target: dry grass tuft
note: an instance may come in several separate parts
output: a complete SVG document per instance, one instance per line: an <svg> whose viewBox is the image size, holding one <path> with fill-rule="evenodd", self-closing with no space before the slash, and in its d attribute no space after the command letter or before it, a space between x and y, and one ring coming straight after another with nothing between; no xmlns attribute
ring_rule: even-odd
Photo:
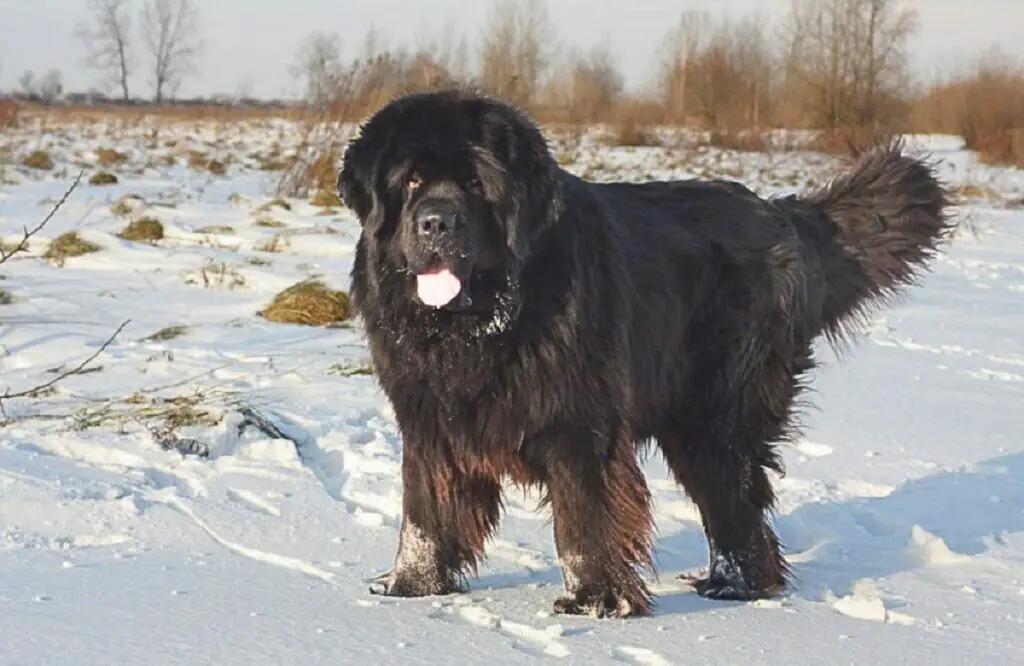
<svg viewBox="0 0 1024 666"><path fill-rule="evenodd" d="M14 299L13 295L8 291L0 288L0 306L10 305L14 303Z"/></svg>
<svg viewBox="0 0 1024 666"><path fill-rule="evenodd" d="M54 162L48 153L43 150L37 150L30 153L23 158L22 163L26 167L38 170L52 170L54 167Z"/></svg>
<svg viewBox="0 0 1024 666"><path fill-rule="evenodd" d="M102 426L113 426L123 429L129 423L141 424L153 431L169 435L182 428L197 427L214 427L224 419L221 411L201 405L207 397L200 394L162 398L136 393L121 400L110 403L94 410L82 409L75 414L73 426L77 431Z"/></svg>
<svg viewBox="0 0 1024 666"><path fill-rule="evenodd" d="M276 198L258 207L256 212L270 212L275 208L280 208L286 211L291 211L293 206L287 201L280 198Z"/></svg>
<svg viewBox="0 0 1024 666"><path fill-rule="evenodd" d="M955 188L953 193L956 198L962 201L977 200L992 202L1000 201L1004 198L1000 194L991 188L983 185L972 183L961 183Z"/></svg>
<svg viewBox="0 0 1024 666"><path fill-rule="evenodd" d="M118 178L112 173L100 171L94 174L90 177L89 184L95 186L101 186L114 185L118 183Z"/></svg>
<svg viewBox="0 0 1024 666"><path fill-rule="evenodd" d="M135 220L130 223L116 235L125 240L139 242L151 242L160 240L164 238L164 227L162 223L154 218L145 217Z"/></svg>
<svg viewBox="0 0 1024 666"><path fill-rule="evenodd" d="M375 373L373 367L369 359L365 359L357 362L349 362L333 364L327 370L328 374L344 377L365 376L371 376Z"/></svg>
<svg viewBox="0 0 1024 666"><path fill-rule="evenodd" d="M332 146L329 150L320 155L312 162L308 168L307 177L311 187L321 191L333 189L336 185L338 178L338 173L336 165L339 161L336 147Z"/></svg>
<svg viewBox="0 0 1024 666"><path fill-rule="evenodd" d="M273 219L267 218L260 218L255 220L254 224L259 227L268 228L284 228L286 225L282 222Z"/></svg>
<svg viewBox="0 0 1024 666"><path fill-rule="evenodd" d="M133 194L125 194L112 206L111 213L117 216L125 217L130 215L145 204L144 200L141 196Z"/></svg>
<svg viewBox="0 0 1024 666"><path fill-rule="evenodd" d="M309 203L314 206L329 208L337 207L341 207L342 203L339 197L336 193L325 189L320 189L311 198Z"/></svg>
<svg viewBox="0 0 1024 666"><path fill-rule="evenodd" d="M351 313L348 293L330 289L320 280L311 278L296 284L277 294L269 306L257 314L272 322L296 324L311 326L327 326L340 323L348 319Z"/></svg>
<svg viewBox="0 0 1024 666"><path fill-rule="evenodd" d="M102 167L111 167L125 164L128 160L128 156L113 149L101 147L95 150L97 158L97 164Z"/></svg>
<svg viewBox="0 0 1024 666"><path fill-rule="evenodd" d="M294 158L290 159L274 158L268 158L260 161L259 167L261 171L270 172L277 172L284 171L292 167L295 162Z"/></svg>
<svg viewBox="0 0 1024 666"><path fill-rule="evenodd" d="M233 234L237 231L233 227L226 225L212 225L197 229L195 233L206 234Z"/></svg>
<svg viewBox="0 0 1024 666"><path fill-rule="evenodd" d="M243 288L247 285L245 277L238 269L225 262L216 263L211 261L196 272L185 275L185 285L200 285L208 289L226 289L230 291Z"/></svg>
<svg viewBox="0 0 1024 666"><path fill-rule="evenodd" d="M62 265L67 258L77 257L103 250L101 246L93 242L81 238L76 230L61 234L52 240L43 256L44 259L50 260Z"/></svg>
<svg viewBox="0 0 1024 666"><path fill-rule="evenodd" d="M181 337L189 331L188 325L173 325L161 329L150 335L142 339L142 341L167 341Z"/></svg>
<svg viewBox="0 0 1024 666"><path fill-rule="evenodd" d="M279 234L278 234L267 241L256 246L257 251L272 253L278 253L283 251L288 245L286 238Z"/></svg>
<svg viewBox="0 0 1024 666"><path fill-rule="evenodd" d="M204 152L193 150L188 151L188 166L196 171L203 171L208 172L214 175L223 175L227 173L227 168L226 164L215 159L209 158Z"/></svg>
<svg viewBox="0 0 1024 666"><path fill-rule="evenodd" d="M625 147L656 147L661 145L659 138L650 128L634 116L630 115L614 125L612 135L608 140L611 145Z"/></svg>

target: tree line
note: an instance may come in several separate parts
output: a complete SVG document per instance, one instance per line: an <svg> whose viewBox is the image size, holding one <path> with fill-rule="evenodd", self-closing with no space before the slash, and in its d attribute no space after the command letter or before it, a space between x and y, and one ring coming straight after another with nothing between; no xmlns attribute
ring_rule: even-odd
<svg viewBox="0 0 1024 666"><path fill-rule="evenodd" d="M132 87L133 77L142 67L151 86L153 100L158 104L175 95L188 75L195 74L203 46L200 17L196 0L142 0L141 5L132 0L87 0L88 19L75 27L74 36L84 47L83 65L99 74L99 88L118 90L121 102L133 101ZM40 75L29 69L18 78L21 93L48 104L64 95L63 75L58 69L50 69Z"/></svg>
<svg viewBox="0 0 1024 666"><path fill-rule="evenodd" d="M918 13L897 0L791 0L786 12L773 17L756 13L735 16L685 9L661 39L646 88L629 93L608 41L583 51L561 41L544 0L491 0L485 23L473 42L453 30L416 46L387 44L387 35L370 26L354 58L336 31L314 31L297 47L289 70L303 85L302 102L314 110L343 109L347 116L365 114L400 92L466 82L529 108L543 120L584 124L596 122L668 123L699 126L721 133L779 127L839 131L845 128L865 128L875 131L939 131L965 134L972 141L1024 154L1024 67L995 47L958 70L927 82L911 73L909 42L921 30ZM85 63L101 75L101 82L120 91L123 101L131 98L130 82L142 60L157 104L175 95L184 79L195 72L203 48L197 0L87 0L91 18L76 31L86 50ZM37 79L28 72L21 83L45 96L59 95L59 72L47 72Z"/></svg>

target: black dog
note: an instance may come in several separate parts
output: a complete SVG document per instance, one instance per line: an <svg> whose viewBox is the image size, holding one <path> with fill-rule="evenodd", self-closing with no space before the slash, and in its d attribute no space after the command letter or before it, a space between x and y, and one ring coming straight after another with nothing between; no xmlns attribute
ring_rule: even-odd
<svg viewBox="0 0 1024 666"><path fill-rule="evenodd" d="M501 515L503 478L542 488L553 513L555 542L567 593L555 602L555 612L618 617L649 613L653 600L639 572L651 564L652 530L650 495L637 460L642 445L654 438L678 481L699 508L710 550L710 568L695 588L708 598L745 600L775 594L787 585L789 570L768 520L775 499L767 470L782 471L776 444L793 435L793 405L813 365L812 342L819 334L839 341L866 312L911 283L950 232L947 195L925 163L903 156L898 142L877 147L831 185L806 196L765 200L738 183L689 181L597 184L572 175L555 164L540 130L518 109L471 91L456 88L397 98L367 121L346 151L338 191L363 224L352 273L352 300L364 322L377 378L393 405L403 438L403 519L396 564L373 591L396 596L442 595L463 589Z"/></svg>

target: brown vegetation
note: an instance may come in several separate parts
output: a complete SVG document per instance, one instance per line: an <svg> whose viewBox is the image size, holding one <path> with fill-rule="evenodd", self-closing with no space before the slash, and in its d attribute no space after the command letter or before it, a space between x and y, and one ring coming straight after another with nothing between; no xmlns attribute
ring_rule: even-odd
<svg viewBox="0 0 1024 666"><path fill-rule="evenodd" d="M48 153L44 150L37 150L30 153L23 158L22 163L26 167L37 170L52 170L54 167L54 162Z"/></svg>
<svg viewBox="0 0 1024 666"><path fill-rule="evenodd" d="M0 99L0 129L2 129L16 126L18 123L19 111L19 107L13 100Z"/></svg>
<svg viewBox="0 0 1024 666"><path fill-rule="evenodd" d="M145 217L132 221L117 234L121 239L137 242L154 242L164 238L164 227L162 223L154 218Z"/></svg>
<svg viewBox="0 0 1024 666"><path fill-rule="evenodd" d="M288 323L312 326L327 326L345 321L350 315L349 297L346 292L330 289L319 279L309 279L291 286L278 294L266 308L258 314L267 320L278 323Z"/></svg>
<svg viewBox="0 0 1024 666"><path fill-rule="evenodd" d="M117 176L111 173L101 171L92 175L89 180L89 184L95 186L101 186L114 185L118 183Z"/></svg>
<svg viewBox="0 0 1024 666"><path fill-rule="evenodd" d="M750 152L780 147L767 138L769 129L811 130L817 133L807 148L835 154L854 154L869 143L897 132L945 132L959 135L988 162L1024 166L1024 66L997 52L988 53L960 71L928 86L914 80L909 67L909 45L920 28L917 14L896 0L793 0L783 16L720 14L687 10L665 32L648 91L626 91L611 43L602 43L589 50L563 48L543 0L493 0L482 33L471 40L451 36L413 48L390 46L372 29L359 56L346 61L336 33L314 32L297 50L293 73L306 90L303 104L280 108L173 106L101 110L66 107L46 112L85 119L113 111L131 123L156 114L165 122L211 120L226 122L280 116L300 122L300 142L295 154L269 154L256 157L264 170L278 173L277 195L306 198L332 191L341 153L353 127L396 94L464 82L523 106L538 120L581 137L583 130L599 122L608 128L607 141L632 147L658 144L657 126L682 126L695 129L712 145ZM206 157L191 156L193 167L207 170L212 164Z"/></svg>
<svg viewBox="0 0 1024 666"><path fill-rule="evenodd" d="M97 243L83 239L76 231L70 231L62 234L53 239L42 257L59 265L63 265L67 258L76 257L97 252L103 249Z"/></svg>

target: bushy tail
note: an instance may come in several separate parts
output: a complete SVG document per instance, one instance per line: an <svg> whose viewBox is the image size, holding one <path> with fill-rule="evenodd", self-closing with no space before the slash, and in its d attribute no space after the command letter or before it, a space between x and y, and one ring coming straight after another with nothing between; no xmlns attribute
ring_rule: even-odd
<svg viewBox="0 0 1024 666"><path fill-rule="evenodd" d="M824 307L825 335L834 343L846 338L847 327L868 314L871 310L888 302L904 287L914 284L942 243L948 240L954 228L949 219L950 198L928 162L903 154L903 141L896 139L864 152L853 167L824 187L800 198L808 205L834 225L834 238L824 247L819 242L827 285Z"/></svg>

